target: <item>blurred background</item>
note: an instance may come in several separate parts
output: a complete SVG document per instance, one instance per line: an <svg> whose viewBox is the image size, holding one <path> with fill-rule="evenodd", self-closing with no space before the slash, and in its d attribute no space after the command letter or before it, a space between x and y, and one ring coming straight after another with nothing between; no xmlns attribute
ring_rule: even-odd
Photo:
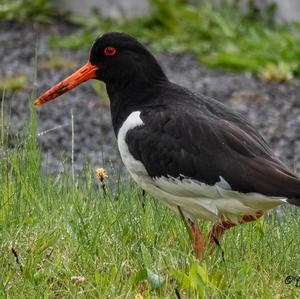
<svg viewBox="0 0 300 299"><path fill-rule="evenodd" d="M205 1L189 0L73 0L0 0L0 89L2 96L2 107L5 111L4 125L9 127L9 140L12 147L22 135L28 121L29 113L34 97L62 79L80 66L88 59L90 46L97 36L108 31L124 31L134 36L148 46L158 59L170 80L225 103L246 116L267 139L276 153L295 170L299 173L300 151L300 1L296 0L230 0L226 1L218 0ZM109 173L119 173L123 171L110 119L109 103L103 83L95 81L85 84L65 95L60 99L39 108L37 112L38 138L43 153L44 167L51 172L58 172L73 161L76 169L80 171L87 160L97 167L106 167Z"/></svg>

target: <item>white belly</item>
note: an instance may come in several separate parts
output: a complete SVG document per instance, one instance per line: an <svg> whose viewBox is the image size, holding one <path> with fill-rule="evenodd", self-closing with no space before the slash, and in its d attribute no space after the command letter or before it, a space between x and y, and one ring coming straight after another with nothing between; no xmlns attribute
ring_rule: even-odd
<svg viewBox="0 0 300 299"><path fill-rule="evenodd" d="M130 114L120 129L117 137L120 154L124 164L131 175L141 188L160 199L177 213L179 205L186 216L192 219L198 218L202 218L216 222L221 218L225 218L233 222L237 223L242 216L247 215L254 215L259 211L265 211L285 203L285 199L265 196L257 193L248 193L246 194L231 190L230 186L224 179L220 177L220 181L213 186L210 186L192 179L185 178L180 180L176 178L169 177L151 178L148 174L143 164L131 155L125 140L127 132L135 127L144 125L140 117L140 112L137 111Z"/></svg>

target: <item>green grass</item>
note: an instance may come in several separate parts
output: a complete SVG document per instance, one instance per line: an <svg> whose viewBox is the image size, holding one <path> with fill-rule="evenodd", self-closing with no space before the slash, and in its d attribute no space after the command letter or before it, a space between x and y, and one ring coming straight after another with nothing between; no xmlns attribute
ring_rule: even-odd
<svg viewBox="0 0 300 299"><path fill-rule="evenodd" d="M138 18L126 20L119 20L101 19L97 14L88 18L71 17L71 20L82 27L81 31L69 37L50 37L49 42L51 46L63 48L90 48L92 42L99 34L109 31L124 31L131 34L143 42L150 44L151 48L155 50L180 53L185 52L193 53L203 62L211 66L235 70L246 70L267 79L288 80L291 76L300 74L300 47L299 22L288 25L276 25L273 21L274 7L269 6L259 13L251 0L247 11L242 11L237 4L229 5L226 0L218 10L212 6L210 1L198 1L196 5L189 5L185 0L151 0L152 8L148 15ZM273 70L279 69L279 73Z"/></svg>
<svg viewBox="0 0 300 299"><path fill-rule="evenodd" d="M26 88L27 82L27 77L24 75L17 75L13 76L8 76L0 77L0 92L9 91L9 92L14 91L22 90Z"/></svg>
<svg viewBox="0 0 300 299"><path fill-rule="evenodd" d="M105 193L95 174L93 167L86 165L85 169L73 180L71 171L66 166L65 171L57 175L50 175L42 169L40 152L35 135L37 125L33 109L27 126L22 135L16 137L14 143L9 142L9 121L3 96L1 108L0 161L0 298L175 298L175 289L179 293L181 298L299 298L300 290L295 279L289 284L284 283L287 276L298 277L300 266L300 226L300 211L295 208L286 209L286 216L280 220L275 213L256 222L229 230L222 242L222 247L225 253L224 261L220 251L211 256L207 255L202 263L195 260L188 235L181 219L149 195L143 199L139 188L132 182L116 180L112 189L107 181ZM209 226L205 221L199 221L201 228L207 235Z"/></svg>
<svg viewBox="0 0 300 299"><path fill-rule="evenodd" d="M53 20L54 17L59 15L57 11L54 7L54 0L1 0L0 7L0 20L7 20L11 21L12 20L24 22L25 21L44 23L48 23Z"/></svg>
<svg viewBox="0 0 300 299"><path fill-rule="evenodd" d="M57 175L47 174L41 167L41 157L36 138L36 122L33 110L23 137L19 136L13 144L8 142L9 130L4 124L10 122L5 113L5 103L2 99L1 119L0 181L0 298L175 298L175 288L180 294L181 298L298 298L300 289L296 287L296 279L290 284L285 284L285 278L289 275L298 276L300 267L300 212L294 208L288 209L284 218L279 220L275 213L254 223L231 229L222 241L222 247L225 253L225 262L219 250L212 256L207 255L204 261L200 263L195 260L188 234L180 218L148 194L143 202L140 190L134 183L115 181L112 189L107 181L107 190L105 194L95 175L95 168L88 166L73 181L71 171L66 167L65 171ZM210 226L201 220L200 225L206 235Z"/></svg>

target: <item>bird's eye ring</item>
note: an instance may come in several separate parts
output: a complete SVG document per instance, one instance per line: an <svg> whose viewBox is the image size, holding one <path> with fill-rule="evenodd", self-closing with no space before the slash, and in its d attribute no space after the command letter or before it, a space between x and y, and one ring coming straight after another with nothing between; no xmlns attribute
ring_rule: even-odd
<svg viewBox="0 0 300 299"><path fill-rule="evenodd" d="M111 56L115 55L116 51L117 50L113 47L106 47L104 50L104 54L107 56Z"/></svg>

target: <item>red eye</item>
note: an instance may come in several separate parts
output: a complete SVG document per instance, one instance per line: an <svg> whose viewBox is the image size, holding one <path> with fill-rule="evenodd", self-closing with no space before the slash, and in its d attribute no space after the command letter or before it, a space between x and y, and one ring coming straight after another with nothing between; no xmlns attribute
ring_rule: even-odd
<svg viewBox="0 0 300 299"><path fill-rule="evenodd" d="M111 56L115 55L116 51L117 50L113 47L106 47L104 50L104 54L107 56Z"/></svg>

